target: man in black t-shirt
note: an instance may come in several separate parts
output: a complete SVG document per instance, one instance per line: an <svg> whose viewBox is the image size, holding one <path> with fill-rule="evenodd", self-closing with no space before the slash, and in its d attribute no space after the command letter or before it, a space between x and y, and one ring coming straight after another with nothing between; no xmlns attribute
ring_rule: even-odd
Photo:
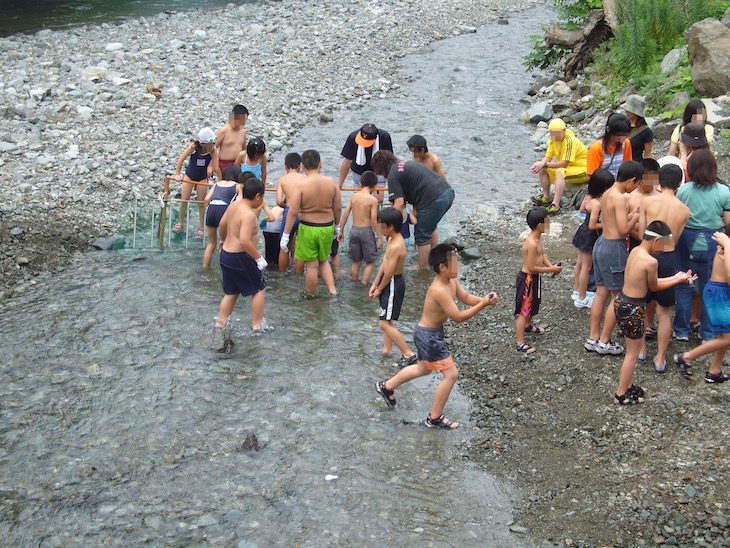
<svg viewBox="0 0 730 548"><path fill-rule="evenodd" d="M415 242L418 248L418 268L426 268L428 264L428 256L432 247L438 244L437 224L452 205L455 195L454 191L447 181L438 174L419 162L398 159L392 152L381 150L372 157L373 171L377 174L386 177L388 182L389 199L392 206L400 210L405 218L405 204L410 202L415 210L417 221L414 232Z"/></svg>
<svg viewBox="0 0 730 548"><path fill-rule="evenodd" d="M341 189L350 171L354 183L359 185L360 175L366 171L372 170L371 161L374 154L381 150L393 151L392 142L388 132L368 123L349 135L343 148L341 154L343 158L338 183Z"/></svg>

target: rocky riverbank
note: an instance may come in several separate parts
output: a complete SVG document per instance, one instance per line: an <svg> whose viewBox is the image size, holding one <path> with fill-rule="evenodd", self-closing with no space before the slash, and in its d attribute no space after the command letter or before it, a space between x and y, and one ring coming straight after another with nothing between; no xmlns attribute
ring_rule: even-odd
<svg viewBox="0 0 730 548"><path fill-rule="evenodd" d="M570 243L578 223L577 217L566 212L555 218L545 242L546 252L553 262L562 261L564 269L560 276L544 278L542 305L537 323L547 329L544 335L529 340L539 351L528 357L514 351L514 278L520 267L520 234L526 226L523 218L530 205L514 211L479 208L461 230L463 245L480 247L484 256L464 269L465 282L476 295L495 290L501 295L501 305L448 330L461 372L460 389L474 399L474 420L481 432L470 445L469 458L520 487L523 495L515 528L539 539L546 539L570 546L602 546L679 545L724 546L730 545L730 483L727 479L730 456L726 442L730 392L722 385L687 382L671 364L664 375L655 373L651 361L657 344L649 340L649 359L637 367L636 382L650 389L646 404L624 408L612 404L622 357L604 357L582 349L588 329L589 310L573 308L571 297L576 252ZM689 343L670 342L670 355L698 344L696 338ZM697 369L701 374L709 364L703 357Z"/></svg>
<svg viewBox="0 0 730 548"><path fill-rule="evenodd" d="M36 274L62 266L74 252L86 249L98 237L115 233L125 200L157 197L165 175L172 173L177 157L201 126L221 127L234 103L243 103L250 109L249 134L263 137L273 152L293 144L292 136L304 125L331 120L340 109L361 109L371 97L398 96L398 61L406 54L418 51L433 41L458 34L476 32L476 27L513 10L546 3L542 0L430 2L427 10L416 0L396 0L374 3L363 0L344 0L312 3L304 0L287 0L280 2L249 3L216 11L158 15L117 24L57 31L45 30L31 36L17 35L0 39L0 176L6 183L7 197L0 207L0 293L4 297L19 289ZM162 90L159 98L148 90L148 86Z"/></svg>

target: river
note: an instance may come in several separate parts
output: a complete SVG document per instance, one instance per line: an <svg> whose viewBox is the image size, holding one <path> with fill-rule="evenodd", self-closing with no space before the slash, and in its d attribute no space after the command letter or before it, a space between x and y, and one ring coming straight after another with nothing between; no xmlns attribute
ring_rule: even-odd
<svg viewBox="0 0 730 548"><path fill-rule="evenodd" d="M199 249L161 253L133 251L83 254L62 272L40 277L32 290L0 303L0 380L0 498L3 508L0 535L6 545L89 545L112 544L272 546L276 545L419 546L520 546L523 540L509 532L513 491L466 460L467 444L480 436L469 419L470 402L455 389L446 412L464 424L457 432L434 431L423 426L437 378L421 379L399 389L399 410L389 410L372 386L393 373L389 360L381 359L376 307L361 288L339 279L340 299L302 299L303 279L268 272L266 317L273 331L260 336L251 335L248 302L239 300L231 332L236 347L228 354L212 351L213 324L221 294L219 271L201 272ZM404 97L371 101L369 111L335 113L335 122L306 128L296 138L297 146L321 150L327 174L336 175L345 135L367 121L391 131L397 155L407 155L406 138L413 133L426 134L432 150L440 155L458 198L443 223L442 235L457 233L460 221L480 203L504 204L526 198L535 186L527 169L534 154L529 140L530 129L515 122L521 108L519 100L530 82L520 63L529 48L529 35L539 32L548 12L536 9L510 17L510 25L491 24L477 32L436 43L422 54L403 58ZM430 275L408 273L407 295L399 326L409 341ZM246 450L241 446L249 433L257 435L260 450ZM510 52L508 58L494 59L497 50ZM271 178L280 174L280 166L272 166Z"/></svg>

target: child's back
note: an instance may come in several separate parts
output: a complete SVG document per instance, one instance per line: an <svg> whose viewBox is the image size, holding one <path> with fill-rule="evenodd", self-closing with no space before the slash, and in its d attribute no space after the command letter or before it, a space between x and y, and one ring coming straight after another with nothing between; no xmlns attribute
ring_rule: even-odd
<svg viewBox="0 0 730 548"><path fill-rule="evenodd" d="M377 214L378 202L376 197L371 194L371 190L367 187L363 187L360 191L352 195L350 198L351 209L353 217L353 226L362 227L372 226L373 219Z"/></svg>

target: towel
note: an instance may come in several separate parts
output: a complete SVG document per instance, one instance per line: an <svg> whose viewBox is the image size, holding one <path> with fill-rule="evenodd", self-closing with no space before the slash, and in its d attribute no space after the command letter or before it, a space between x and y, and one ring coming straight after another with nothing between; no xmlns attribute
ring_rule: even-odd
<svg viewBox="0 0 730 548"><path fill-rule="evenodd" d="M365 153L365 149L362 145L358 145L357 155L356 156L355 163L362 166L366 165L367 161L366 155ZM379 149L379 134L372 146L372 153L371 158Z"/></svg>

